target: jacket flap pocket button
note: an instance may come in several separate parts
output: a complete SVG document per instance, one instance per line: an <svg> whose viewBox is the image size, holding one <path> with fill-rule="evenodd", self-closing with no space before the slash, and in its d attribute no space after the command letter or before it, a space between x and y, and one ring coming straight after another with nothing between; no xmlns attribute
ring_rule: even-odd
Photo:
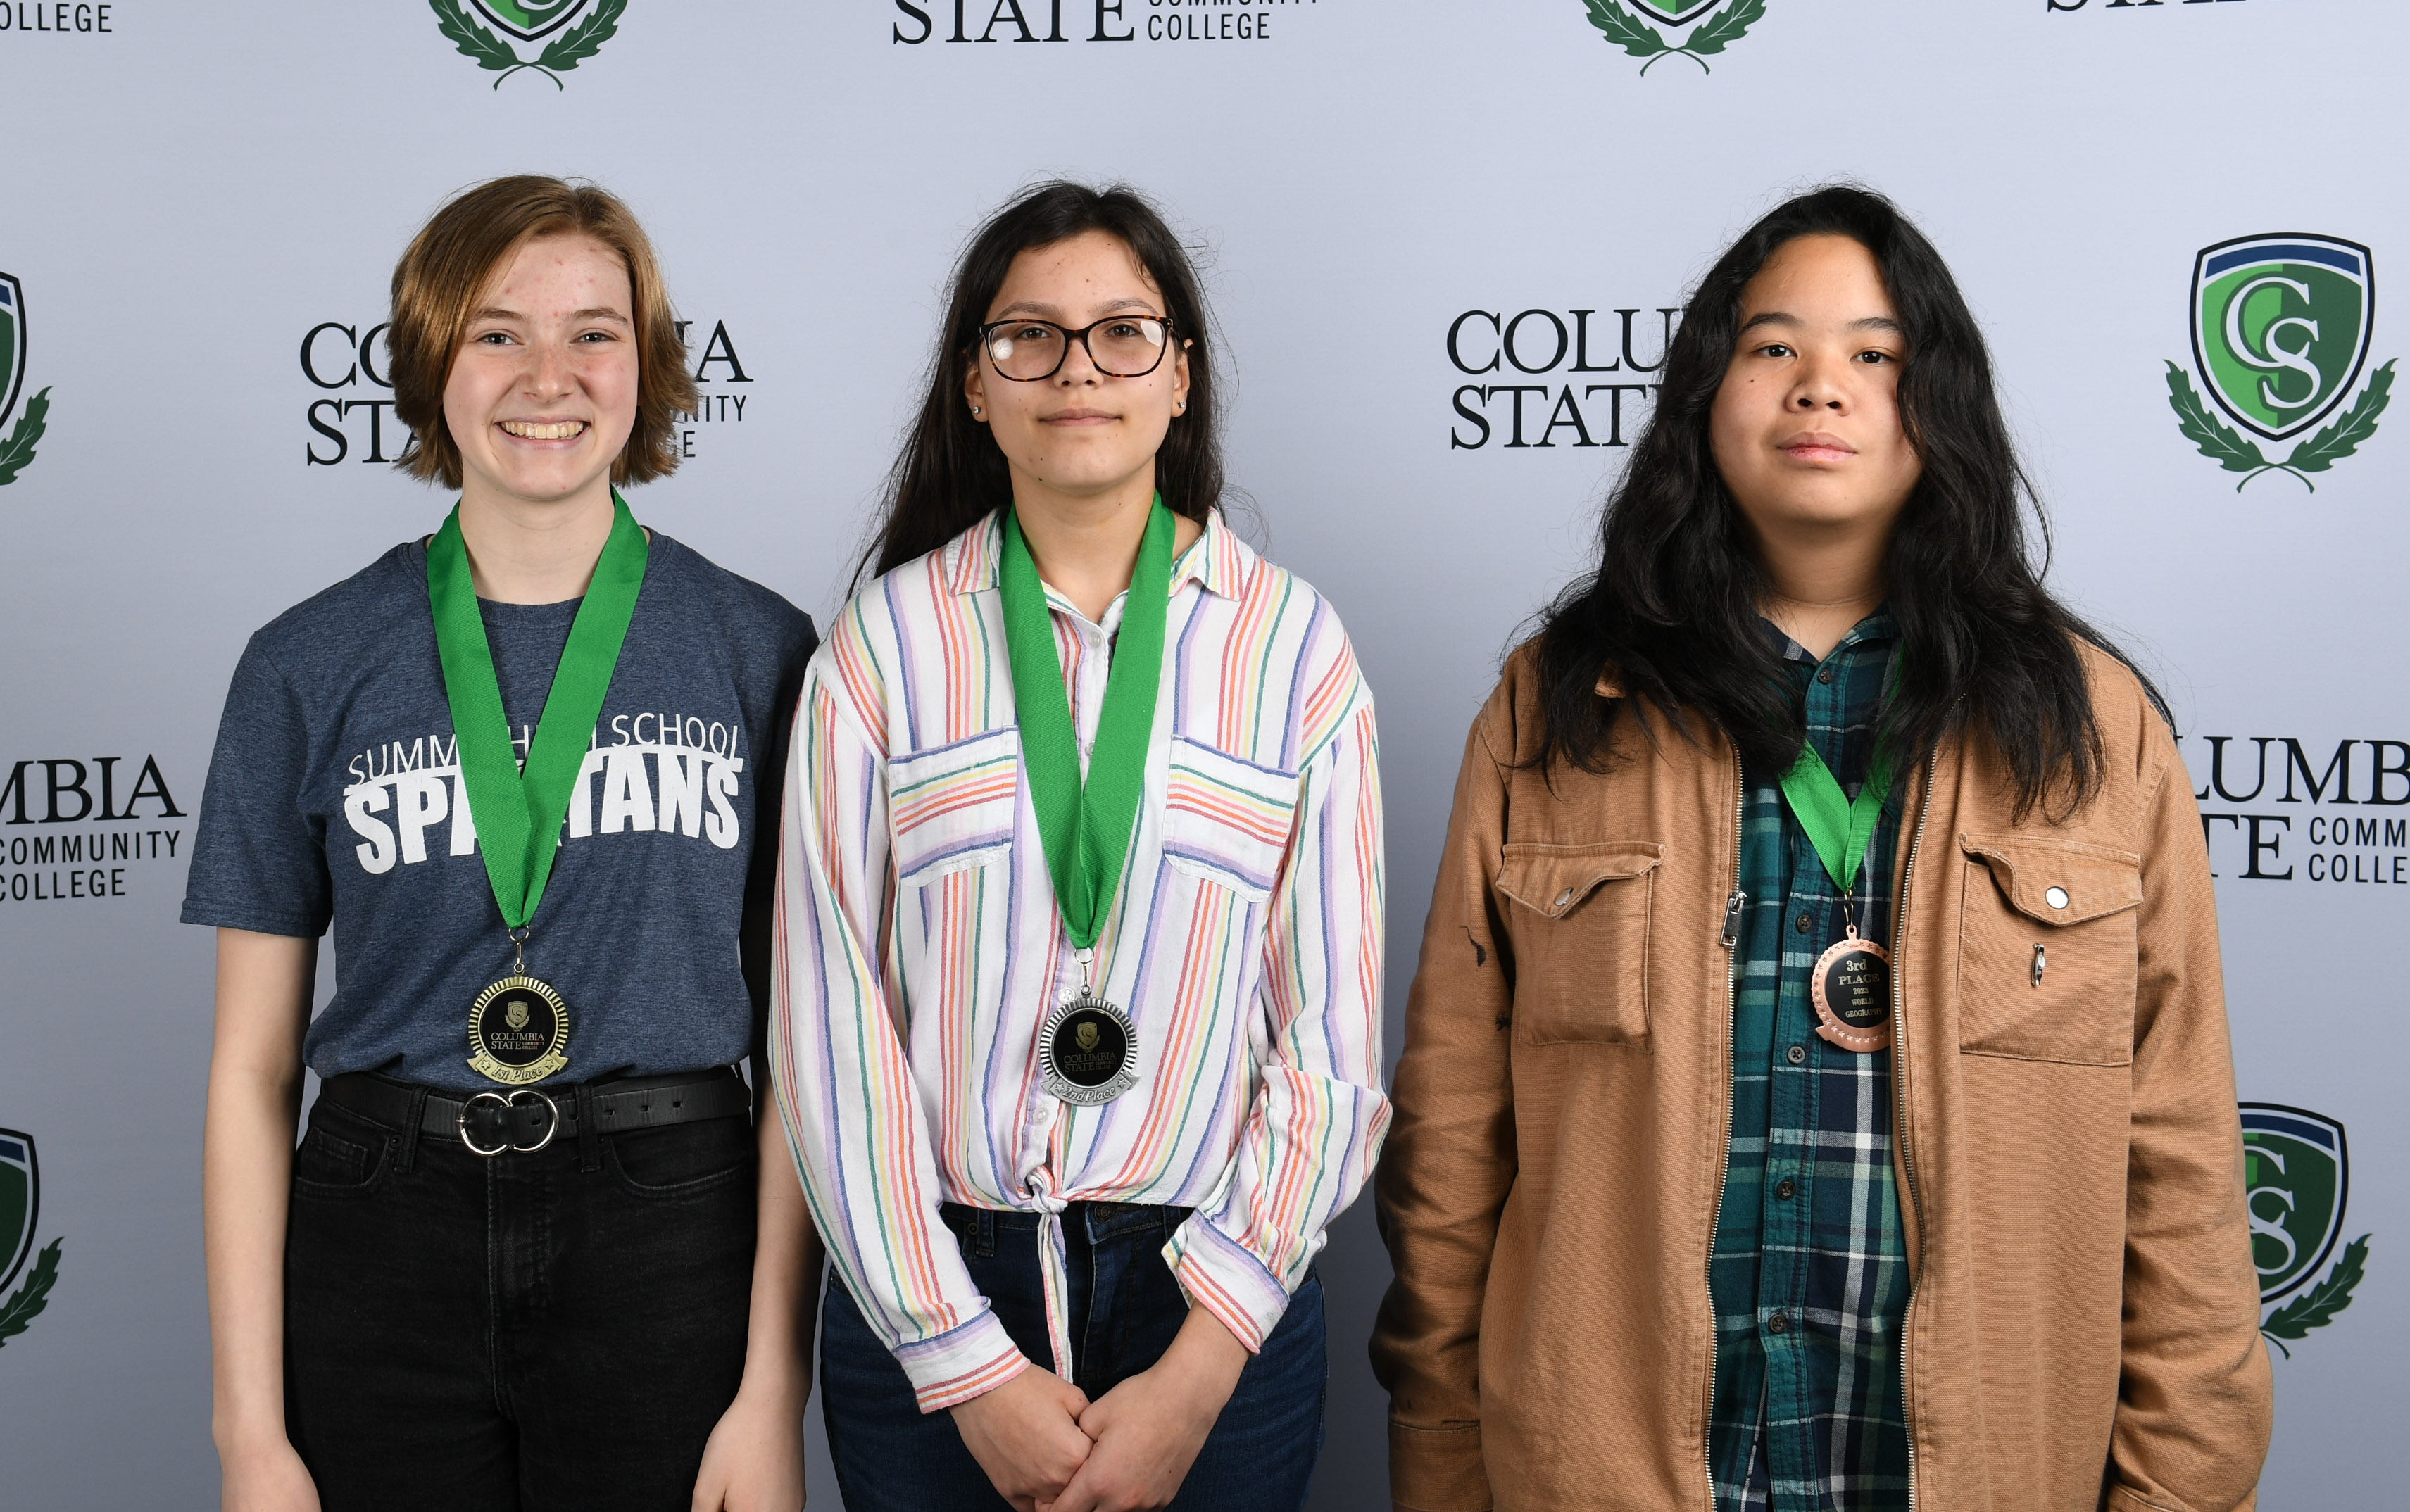
<svg viewBox="0 0 2410 1512"><path fill-rule="evenodd" d="M1644 876L1658 865L1665 849L1661 843L1645 841L1609 841L1579 845L1557 845L1539 842L1509 842L1504 849L1497 883L1500 891L1550 920L1563 919L1602 885Z"/></svg>
<svg viewBox="0 0 2410 1512"><path fill-rule="evenodd" d="M2051 909L2064 910L2070 902L2069 893L2063 887L2052 886L2044 892L2044 900Z"/></svg>

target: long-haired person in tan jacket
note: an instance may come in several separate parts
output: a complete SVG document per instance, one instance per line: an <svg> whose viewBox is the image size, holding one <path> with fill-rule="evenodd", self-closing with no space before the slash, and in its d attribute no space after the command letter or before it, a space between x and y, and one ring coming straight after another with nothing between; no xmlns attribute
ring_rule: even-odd
<svg viewBox="0 0 2410 1512"><path fill-rule="evenodd" d="M1791 199L1749 229L1704 279L1671 345L1658 411L1605 510L1598 562L1515 654L1470 734L1425 937L1377 1195L1396 1272L1372 1347L1391 1399L1392 1496L1418 1509L2221 1512L2251 1505L2271 1424L2210 875L2197 808L2158 696L2111 646L2044 589L2021 515L2026 500L1976 322L1931 243L1880 196L1836 186Z"/></svg>

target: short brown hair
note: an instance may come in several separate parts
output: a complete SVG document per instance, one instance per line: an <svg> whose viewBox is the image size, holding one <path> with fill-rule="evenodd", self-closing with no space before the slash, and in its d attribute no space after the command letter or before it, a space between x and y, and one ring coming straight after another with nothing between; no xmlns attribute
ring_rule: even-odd
<svg viewBox="0 0 2410 1512"><path fill-rule="evenodd" d="M644 483L670 473L678 463L673 434L675 414L694 411L696 390L654 253L641 225L623 202L599 186L536 174L496 179L464 191L435 212L405 251L393 274L388 348L396 414L414 434L397 464L410 474L457 489L462 486L462 458L443 418L443 395L477 300L495 272L526 241L573 233L590 236L620 254L630 278L638 357L638 404L634 427L610 474L614 483Z"/></svg>

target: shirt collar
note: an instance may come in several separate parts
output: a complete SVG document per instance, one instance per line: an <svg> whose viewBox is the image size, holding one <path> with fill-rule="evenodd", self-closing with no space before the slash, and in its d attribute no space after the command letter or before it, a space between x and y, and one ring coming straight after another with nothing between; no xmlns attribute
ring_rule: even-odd
<svg viewBox="0 0 2410 1512"><path fill-rule="evenodd" d="M1855 647L1895 640L1897 636L1896 627L1885 607L1880 607L1859 622L1834 647L1834 654ZM1815 665L1821 661L1766 618L1760 616L1758 621L1761 631L1780 660Z"/></svg>
<svg viewBox="0 0 2410 1512"><path fill-rule="evenodd" d="M1202 536L1174 560L1169 592L1176 597L1185 583L1193 579L1206 590L1234 601L1242 598L1260 558L1225 524L1220 509L1209 511ZM998 509L943 547L942 574L951 592L962 595L994 589L999 586L1003 511Z"/></svg>

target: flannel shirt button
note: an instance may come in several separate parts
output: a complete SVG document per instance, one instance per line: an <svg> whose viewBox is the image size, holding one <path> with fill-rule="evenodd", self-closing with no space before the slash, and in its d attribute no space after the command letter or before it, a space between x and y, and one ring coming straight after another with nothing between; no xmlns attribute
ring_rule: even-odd
<svg viewBox="0 0 2410 1512"><path fill-rule="evenodd" d="M1778 1310L1767 1319L1766 1330L1770 1334L1780 1335L1788 1331L1789 1324L1787 1315L1784 1311Z"/></svg>
<svg viewBox="0 0 2410 1512"><path fill-rule="evenodd" d="M1793 1066L1802 1065L1808 1056L1804 1045L1794 1044L1786 1051L1786 1057Z"/></svg>
<svg viewBox="0 0 2410 1512"><path fill-rule="evenodd" d="M1803 911L1795 918L1794 926L1796 931L1804 935L1809 933L1812 928L1812 915L1807 911Z"/></svg>
<svg viewBox="0 0 2410 1512"><path fill-rule="evenodd" d="M1775 1196L1779 1200L1789 1201L1795 1194L1795 1183L1790 1179L1785 1179L1778 1183L1775 1188Z"/></svg>
<svg viewBox="0 0 2410 1512"><path fill-rule="evenodd" d="M1834 680L1834 670L1829 664L1820 668L1817 675L1817 681L1821 684L1829 686Z"/></svg>

